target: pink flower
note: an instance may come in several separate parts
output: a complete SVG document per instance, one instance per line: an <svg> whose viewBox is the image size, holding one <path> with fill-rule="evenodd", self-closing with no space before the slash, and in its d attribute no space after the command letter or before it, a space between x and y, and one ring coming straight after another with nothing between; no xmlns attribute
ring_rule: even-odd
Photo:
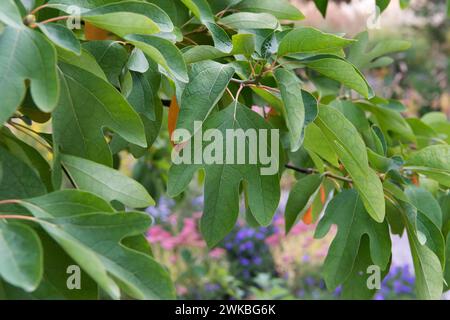
<svg viewBox="0 0 450 320"><path fill-rule="evenodd" d="M150 228L148 232L147 238L150 243L158 243L163 242L163 241L172 237L170 233L165 230L160 226L154 226Z"/></svg>
<svg viewBox="0 0 450 320"><path fill-rule="evenodd" d="M277 234L273 234L265 239L265 243L269 246L274 246L278 245L280 240L280 236Z"/></svg>
<svg viewBox="0 0 450 320"><path fill-rule="evenodd" d="M176 288L177 294L180 296L186 295L188 293L188 289L184 286L178 285Z"/></svg>
<svg viewBox="0 0 450 320"><path fill-rule="evenodd" d="M209 257L213 259L217 260L221 258L225 255L226 251L225 249L221 248L215 248L209 252Z"/></svg>

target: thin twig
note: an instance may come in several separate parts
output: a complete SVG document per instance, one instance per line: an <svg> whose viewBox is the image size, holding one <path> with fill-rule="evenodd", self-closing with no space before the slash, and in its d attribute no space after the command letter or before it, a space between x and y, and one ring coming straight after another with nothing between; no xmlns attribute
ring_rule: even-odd
<svg viewBox="0 0 450 320"><path fill-rule="evenodd" d="M235 98L230 89L227 87L226 90L229 95L230 95L233 100L235 100Z"/></svg>
<svg viewBox="0 0 450 320"><path fill-rule="evenodd" d="M35 9L30 12L30 14L34 15L39 11L49 6L48 4L44 4L44 5L39 6L35 8Z"/></svg>
<svg viewBox="0 0 450 320"><path fill-rule="evenodd" d="M53 22L62 20L66 20L70 18L71 17L67 15L65 16L61 16L52 18L39 22L41 24L45 24ZM38 25L37 24L32 27L34 28Z"/></svg>
<svg viewBox="0 0 450 320"><path fill-rule="evenodd" d="M294 171L306 174L313 174L318 173L320 172L316 169L312 168L302 168L294 166L290 164L286 164L285 166L286 168L294 170ZM353 180L350 178L345 177L337 175L334 174L328 171L323 174L323 175L330 178L343 181L350 183L353 183Z"/></svg>
<svg viewBox="0 0 450 320"><path fill-rule="evenodd" d="M52 223L35 217L22 215L12 214L0 214L0 219L11 220L23 220L30 221L41 224L41 223L50 225L54 227L56 227L56 225Z"/></svg>

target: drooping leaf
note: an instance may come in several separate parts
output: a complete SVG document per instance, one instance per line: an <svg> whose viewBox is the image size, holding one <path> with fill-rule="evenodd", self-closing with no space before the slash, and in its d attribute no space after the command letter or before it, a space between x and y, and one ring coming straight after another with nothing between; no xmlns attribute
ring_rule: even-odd
<svg viewBox="0 0 450 320"><path fill-rule="evenodd" d="M357 41L350 46L349 49L348 60L360 69L380 67L390 64L393 60L390 59L386 60L387 57L383 57L383 56L394 53L404 51L410 48L411 44L410 42L403 40L379 40L374 47L369 48L369 36L367 30L354 37Z"/></svg>
<svg viewBox="0 0 450 320"><path fill-rule="evenodd" d="M147 17L143 15L130 12L115 12L95 15L95 9L93 12L89 12L83 16L83 20L86 21L99 28L110 31L115 34L121 37L131 34L139 34L148 35L158 33L160 30L157 24Z"/></svg>
<svg viewBox="0 0 450 320"><path fill-rule="evenodd" d="M19 203L26 208L36 217L40 219L46 219L52 224L40 223L45 230L77 263L86 272L113 298L120 298L119 288L131 297L139 299L168 299L174 297L174 290L167 271L163 268L150 256L128 248L120 243L127 237L142 235L150 225L151 221L148 215L134 212L115 212L105 201L91 194L75 190L68 190L52 193L44 196L23 201Z"/></svg>
<svg viewBox="0 0 450 320"><path fill-rule="evenodd" d="M205 60L213 60L224 57L229 55L212 46L206 45L201 45L197 46L194 46L189 49L183 53L183 56L187 64L190 64L198 62Z"/></svg>
<svg viewBox="0 0 450 320"><path fill-rule="evenodd" d="M219 20L219 23L229 28L234 29L276 29L278 26L278 21L275 17L270 14L266 13L255 13L243 12L239 12L227 16Z"/></svg>
<svg viewBox="0 0 450 320"><path fill-rule="evenodd" d="M168 73L168 74L185 83L189 81L186 64L181 53L177 47L168 40L159 37L146 35L129 35L124 38L132 44L143 51L146 55L165 69Z"/></svg>
<svg viewBox="0 0 450 320"><path fill-rule="evenodd" d="M252 34L246 34L242 33L240 34L236 34L232 36L233 51L230 53L234 55L240 54L238 55L243 55L247 57L249 57L254 53L255 49L255 36Z"/></svg>
<svg viewBox="0 0 450 320"><path fill-rule="evenodd" d="M374 171L369 167L366 148L362 139L355 127L338 111L331 107L322 105L319 109L319 115L315 122L332 146L334 150L338 155L345 168L349 173L352 178L356 188L361 196L361 199L371 217L378 222L382 222L385 215L385 206L383 188L380 180Z"/></svg>
<svg viewBox="0 0 450 320"><path fill-rule="evenodd" d="M26 291L32 291L36 289L42 279L43 267L43 256L42 247L39 238L33 229L23 224L5 222L4 220L0 219L0 275L4 280L13 285L21 288Z"/></svg>
<svg viewBox="0 0 450 320"><path fill-rule="evenodd" d="M145 25L151 26L150 30L143 30L146 32L130 32L128 33L148 34L152 28L155 32L154 24L156 24L160 32L173 32L174 26L169 16L166 12L156 5L148 2L130 1L109 1L113 3L97 7L91 10L84 15L84 17L88 16L100 16L115 13L130 13L143 16L152 21L150 22L139 17L139 20L145 21ZM124 20L117 21L123 25L130 26ZM122 29L119 33L125 33Z"/></svg>
<svg viewBox="0 0 450 320"><path fill-rule="evenodd" d="M21 160L25 163L30 167L35 169L38 173L41 180L46 186L48 191L52 191L51 176L50 172L51 170L49 164L46 159L42 156L40 152L30 145L24 142L20 139L15 136L8 128L4 127L0 131L0 140L5 146L8 150L10 154L16 157Z"/></svg>
<svg viewBox="0 0 450 320"><path fill-rule="evenodd" d="M29 166L19 159L11 154L1 146L0 149L0 200L9 199L20 199L37 196L44 194L46 190L38 175Z"/></svg>
<svg viewBox="0 0 450 320"><path fill-rule="evenodd" d="M112 156L102 132L102 128L108 128L119 134L127 141L145 147L146 143L143 124L138 115L119 92L111 85L95 75L77 67L66 64L60 64L61 92L60 102L53 115L54 140L63 153L77 156L110 166L112 165ZM86 108L87 104L91 108Z"/></svg>
<svg viewBox="0 0 450 320"><path fill-rule="evenodd" d="M54 48L48 40L41 34L35 31L25 27L18 27L6 26L0 36L0 70L2 70L0 77L0 95L2 98L2 105L0 109L0 124L3 124L14 112L19 106L26 93L25 79L30 79L30 88L32 97L39 109L45 112L49 112L53 110L57 103L59 91L56 68L56 53Z"/></svg>
<svg viewBox="0 0 450 320"><path fill-rule="evenodd" d="M286 206L285 217L285 223L286 233L288 233L295 224L298 219L301 219L306 212L310 207L318 192L320 188L323 178L321 175L318 174L314 175L309 175L303 178L299 179L291 190L289 196Z"/></svg>
<svg viewBox="0 0 450 320"><path fill-rule="evenodd" d="M370 241L367 236L363 236L361 240L359 250L357 255L351 272L348 278L342 285L342 292L341 296L343 299L354 300L368 300L372 298L378 289L372 289L368 287L368 281L370 276L373 275L376 279L378 275L371 273L380 271L380 280L384 278L389 272L389 264L384 270L376 268L379 267L372 261L370 247Z"/></svg>
<svg viewBox="0 0 450 320"><path fill-rule="evenodd" d="M403 205L403 215L412 255L416 279L416 294L419 299L440 299L443 287L443 273L440 261L436 255L427 245L420 243L416 226L416 212L411 206Z"/></svg>
<svg viewBox="0 0 450 320"><path fill-rule="evenodd" d="M368 98L370 94L370 89L366 81L361 73L352 65L344 60L335 58L319 58L306 62L304 62L307 67L312 69L318 72L327 77L340 82L346 86L354 90L359 93L364 97Z"/></svg>
<svg viewBox="0 0 450 320"><path fill-rule="evenodd" d="M284 106L283 110L288 129L289 129L291 150L293 152L297 151L300 147L303 141L304 127L306 123L306 114L302 91L300 85L298 78L292 73L282 68L278 68L275 73L275 77L278 83L283 101ZM310 122L314 120L315 116L314 117Z"/></svg>
<svg viewBox="0 0 450 320"><path fill-rule="evenodd" d="M429 219L440 229L442 226L442 212L438 202L434 198L432 194L425 189L420 187L412 186L408 186L405 190L405 194L408 198L411 204L413 205Z"/></svg>
<svg viewBox="0 0 450 320"><path fill-rule="evenodd" d="M90 41L83 44L83 49L87 50L95 59L104 72L109 82L113 84L116 87L120 88L120 83L119 79L122 73L122 71L128 59L128 54L126 49L116 41L108 40L102 40L98 41Z"/></svg>
<svg viewBox="0 0 450 320"><path fill-rule="evenodd" d="M450 187L450 145L433 145L416 152L411 155L406 161L405 168L412 170L425 175L437 181L447 187Z"/></svg>
<svg viewBox="0 0 450 320"><path fill-rule="evenodd" d="M100 164L81 158L62 154L61 159L62 163L79 189L88 191L97 195L109 201L116 200L121 202L125 205L132 208L144 208L155 204L154 201L142 185L118 171Z"/></svg>
<svg viewBox="0 0 450 320"><path fill-rule="evenodd" d="M222 96L230 80L234 73L234 69L230 66L221 64L213 61L205 61L190 65L189 76L191 80L184 89L181 99L180 111L177 122L177 129L186 129L192 134L194 134L194 121L204 122L210 113L212 109L217 103Z"/></svg>
<svg viewBox="0 0 450 320"><path fill-rule="evenodd" d="M217 49L223 52L227 53L231 52L232 48L232 44L230 38L226 32L219 26L215 23L215 19L211 9L207 1L205 0L181 0L186 7L203 23L210 32L213 39L214 45Z"/></svg>
<svg viewBox="0 0 450 320"><path fill-rule="evenodd" d="M281 57L290 54L298 53L317 54L335 53L338 52L353 42L353 40L344 38L331 34L324 33L314 28L308 27L300 27L289 32L280 42L278 52L278 56Z"/></svg>
<svg viewBox="0 0 450 320"><path fill-rule="evenodd" d="M358 106L366 110L371 112L375 117L380 128L386 136L390 133L394 133L399 135L403 138L413 142L416 140L413 132L411 128L406 121L399 112L390 109L385 107L372 104L364 103L359 103Z"/></svg>
<svg viewBox="0 0 450 320"><path fill-rule="evenodd" d="M271 1L273 0L242 0L236 7L244 11L260 13L269 13L279 19L294 20L300 20L304 19L304 16L297 7L291 4L285 0Z"/></svg>
<svg viewBox="0 0 450 320"><path fill-rule="evenodd" d="M108 82L108 79L105 74L105 73L90 52L82 48L81 51L81 55L77 56L77 55L69 51L62 50L58 50L58 57L59 61L64 63L73 65L90 72Z"/></svg>
<svg viewBox="0 0 450 320"><path fill-rule="evenodd" d="M360 245L361 239L364 235L368 236L370 244L370 256L375 265L379 266L381 270L385 270L389 263L391 252L391 244L388 225L387 222L378 223L371 219L366 210L358 193L354 190L344 190L332 199L327 208L324 216L317 226L315 237L320 238L324 237L328 232L332 224L336 224L338 228L324 263L324 278L327 285L328 289L333 290L340 284L347 280L350 275L356 259Z"/></svg>
<svg viewBox="0 0 450 320"><path fill-rule="evenodd" d="M71 51L77 55L81 55L81 47L80 43L76 38L72 31L67 28L61 24L51 23L44 24L38 23L38 26L43 33L55 44L60 47L67 50Z"/></svg>
<svg viewBox="0 0 450 320"><path fill-rule="evenodd" d="M206 163L195 164L192 160L191 164L182 163L173 165L169 172L168 193L171 197L180 194L188 185L196 171L203 168L206 173L204 192L205 192L205 205L201 222L201 232L207 243L211 247L217 244L226 234L230 232L236 222L239 210L239 186L242 180L246 181L248 193L248 205L255 218L260 225L268 225L271 221L279 200L280 195L278 170L279 158L278 150L270 149L273 144L277 147L276 137L270 134L270 125L262 118L248 108L234 101L230 106L210 116L205 122L201 132L205 132L209 129L219 129L222 137L210 137L215 141L211 144L205 141L203 146L205 159L213 160ZM232 146L225 146L236 138L226 139L226 129L241 130L242 134L251 134L252 129L267 133L268 137L266 141L259 139L259 152L267 152L272 163L262 163L261 159L255 159L257 155L255 150L251 149L249 142L255 147L256 141L245 137L246 144L244 149L234 142ZM189 158L195 154L194 143L190 143L183 148L181 157Z"/></svg>
<svg viewBox="0 0 450 320"><path fill-rule="evenodd" d="M328 0L314 0L315 5L317 8L325 19L326 15L328 4Z"/></svg>
<svg viewBox="0 0 450 320"><path fill-rule="evenodd" d="M149 67L149 63L144 53L140 49L136 48L134 48L130 54L127 64L127 68L131 71L142 73L144 73L148 71Z"/></svg>
<svg viewBox="0 0 450 320"><path fill-rule="evenodd" d="M380 9L381 12L383 12L388 6L390 2L390 0L376 0L376 4Z"/></svg>
<svg viewBox="0 0 450 320"><path fill-rule="evenodd" d="M21 28L23 27L21 15L19 10L17 6L14 2L13 0L5 0L0 3L0 21L6 24L7 25L17 28Z"/></svg>

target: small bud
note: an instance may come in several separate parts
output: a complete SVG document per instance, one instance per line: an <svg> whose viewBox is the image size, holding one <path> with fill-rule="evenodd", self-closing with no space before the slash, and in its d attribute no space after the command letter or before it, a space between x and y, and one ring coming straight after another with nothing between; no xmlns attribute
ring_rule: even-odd
<svg viewBox="0 0 450 320"><path fill-rule="evenodd" d="M30 14L26 16L23 21L25 25L29 26L30 27L35 27L36 25L36 19L35 15Z"/></svg>

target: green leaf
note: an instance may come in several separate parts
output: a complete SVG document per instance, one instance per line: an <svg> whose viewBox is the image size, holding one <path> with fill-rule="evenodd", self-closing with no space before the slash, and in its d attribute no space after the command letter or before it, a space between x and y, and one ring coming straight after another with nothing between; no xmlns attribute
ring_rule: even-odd
<svg viewBox="0 0 450 320"><path fill-rule="evenodd" d="M162 267L150 256L126 247L122 243L124 238L142 235L152 223L149 215L133 212L114 212L110 206L103 200L91 194L75 190L58 191L41 197L22 201L21 205L28 209L35 217L49 221L49 223L40 223L45 230L99 285L104 290L113 298L120 298L119 288L131 297L139 299L169 299L175 296L168 272Z"/></svg>
<svg viewBox="0 0 450 320"><path fill-rule="evenodd" d="M276 2L272 0L243 0L236 6L243 11L262 13L269 13L279 19L294 20L300 20L304 19L304 15L300 12L298 8L285 0L277 0Z"/></svg>
<svg viewBox="0 0 450 320"><path fill-rule="evenodd" d="M390 2L390 0L376 0L376 4L380 9L381 12L383 12L388 6Z"/></svg>
<svg viewBox="0 0 450 320"><path fill-rule="evenodd" d="M385 215L385 205L383 189L381 182L375 172L369 167L366 147L361 137L355 127L338 111L331 107L322 105L319 109L319 115L315 122L332 146L334 150L338 155L345 168L352 178L355 186L361 196L363 202L368 212L373 219L378 222L382 222Z"/></svg>
<svg viewBox="0 0 450 320"><path fill-rule="evenodd" d="M0 68L2 71L0 78L0 95L2 98L2 106L0 110L0 124L3 124L14 112L20 104L26 93L25 79L29 79L31 94L36 105L44 112L49 112L53 110L56 105L58 100L59 90L56 68L56 54L55 50L49 41L41 34L28 28L16 28L7 26L0 35Z"/></svg>
<svg viewBox="0 0 450 320"><path fill-rule="evenodd" d="M442 212L438 202L435 199L432 194L425 189L420 187L413 186L409 186L405 189L405 193L409 200L412 205L413 205L429 219L440 229L442 226Z"/></svg>
<svg viewBox="0 0 450 320"><path fill-rule="evenodd" d="M221 51L227 53L231 52L232 48L232 44L230 39L227 33L220 27L215 23L215 18L209 5L206 0L181 0L186 7L203 23L210 32L214 42L214 46Z"/></svg>
<svg viewBox="0 0 450 320"><path fill-rule="evenodd" d="M49 191L52 191L51 174L50 175L51 170L49 164L45 158L33 147L14 136L8 128L4 127L0 130L1 134L0 137L0 141L7 147L10 154L16 157L21 160L30 167L35 169L38 173L42 182L43 182Z"/></svg>
<svg viewBox="0 0 450 320"><path fill-rule="evenodd" d="M146 55L164 68L169 74L182 82L186 83L189 81L186 64L181 53L177 47L168 40L154 36L144 35L128 35L125 39L132 44L143 51Z"/></svg>
<svg viewBox="0 0 450 320"><path fill-rule="evenodd" d="M280 162L275 150L271 150L272 140L270 133L266 143L259 147L259 152L267 152L273 161L269 170L269 164L263 165L260 161L250 162L250 156L255 156L254 149L252 152L247 142L245 146L245 150L241 150L234 145L233 153L226 149L227 140L229 144L231 139L226 139L226 129L241 129L245 132L249 129L264 129L270 131L271 127L264 119L248 108L234 101L230 106L210 116L204 124L201 133L209 129L219 129L224 139L219 138L214 144L217 148L217 152L225 157L245 156L244 164L238 164L235 158L232 164L224 159L217 162L197 164L173 164L169 171L168 194L173 197L179 194L187 187L197 169L204 169L206 173L204 190L205 194L205 204L201 224L201 232L207 243L211 247L217 244L225 235L231 231L235 224L239 213L239 187L243 179L246 183L248 194L248 205L256 220L261 225L268 225L271 221L279 201L280 194L278 169L274 175L272 171ZM192 156L195 150L190 149L196 144L190 143L183 148L183 156L188 157L190 151ZM210 143L204 142L203 149L207 152L207 148Z"/></svg>
<svg viewBox="0 0 450 320"><path fill-rule="evenodd" d="M434 299L436 300L441 298L443 287L443 273L439 259L433 251L428 247L420 243L415 225L416 217L414 210L410 207L403 205L403 211L404 221L408 236L415 271L416 281L416 292L418 299Z"/></svg>
<svg viewBox="0 0 450 320"><path fill-rule="evenodd" d="M38 175L31 168L18 158L12 155L6 150L0 146L0 199L20 199L37 196L44 194L46 190Z"/></svg>
<svg viewBox="0 0 450 320"><path fill-rule="evenodd" d="M386 136L390 133L395 133L408 140L414 142L416 139L414 134L411 128L408 124L406 120L402 117L400 113L394 110L389 109L389 108L372 104L363 103L359 103L358 106L372 113L375 117L378 125Z"/></svg>
<svg viewBox="0 0 450 320"><path fill-rule="evenodd" d="M219 20L219 23L229 28L234 29L277 29L279 24L277 19L273 15L266 13L255 13L243 12L239 12L227 16Z"/></svg>
<svg viewBox="0 0 450 320"><path fill-rule="evenodd" d="M171 19L176 26L181 27L190 19L189 12L185 6L183 5L181 1L154 0L147 0L147 2L150 2L156 5L164 11Z"/></svg>
<svg viewBox="0 0 450 320"><path fill-rule="evenodd" d="M332 199L327 208L324 216L317 226L315 237L320 238L324 237L328 232L332 224L336 224L338 228L337 233L330 247L324 263L324 278L327 285L328 289L333 290L340 284L346 281L350 275L356 259L360 245L361 239L364 235L368 236L370 243L370 256L375 265L379 266L381 270L386 270L390 259L391 251L391 244L389 232L389 228L387 222L381 223L377 223L370 218L357 192L353 190L345 190Z"/></svg>
<svg viewBox="0 0 450 320"><path fill-rule="evenodd" d="M342 285L342 291L341 298L348 300L368 300L372 299L377 290L368 288L368 278L372 275L369 268L375 265L370 255L370 241L367 236L363 236L361 239L359 250L354 263L353 268L348 278ZM390 264L383 270L381 270L381 280L389 273Z"/></svg>
<svg viewBox="0 0 450 320"><path fill-rule="evenodd" d="M149 25L154 31L158 32L157 30L164 32L173 32L174 26L169 16L166 12L156 5L151 3L134 1L122 1L118 2L114 3L92 9L83 16L100 16L114 13L118 13L122 14L127 13L133 14L129 17L136 17L138 21L142 21L145 25ZM127 20L118 20L123 26L130 27L130 24L125 21ZM127 33L149 34L150 30L144 30L144 32L129 32ZM125 31L119 30L120 33L125 33ZM151 22L143 18L144 17L148 18ZM137 17L134 15L140 15L141 17ZM156 23L157 28L154 27Z"/></svg>
<svg viewBox="0 0 450 320"><path fill-rule="evenodd" d="M409 169L425 175L437 181L446 187L450 187L450 145L433 145L412 154L407 160L405 164L405 169Z"/></svg>
<svg viewBox="0 0 450 320"><path fill-rule="evenodd" d="M328 0L314 0L315 5L317 8L325 19L326 15L328 4Z"/></svg>
<svg viewBox="0 0 450 320"><path fill-rule="evenodd" d="M411 44L409 41L401 40L379 40L373 47L369 48L369 36L366 30L355 37L356 42L352 44L349 48L348 60L360 69L367 68L373 68L377 65L383 66L387 64L380 63L383 61L381 57L385 55L397 52L405 51L410 48ZM394 60L384 60L389 64Z"/></svg>
<svg viewBox="0 0 450 320"><path fill-rule="evenodd" d="M318 155L323 159L327 161L335 167L339 167L339 163L338 156L334 150L332 144L328 141L326 137L322 132L320 128L314 123L309 124L305 129L304 147L307 151L312 152ZM322 143L317 143L318 140Z"/></svg>
<svg viewBox="0 0 450 320"><path fill-rule="evenodd" d="M58 57L59 61L64 63L73 65L79 68L83 69L92 73L98 77L104 79L102 80L108 81L107 77L102 69L90 52L82 48L81 51L81 55L78 56L72 52L63 50L58 50Z"/></svg>
<svg viewBox="0 0 450 320"><path fill-rule="evenodd" d="M128 59L128 53L124 46L115 41L109 40L103 40L99 41L88 41L83 44L83 49L87 50L95 59L104 72L109 82L119 89L120 86L120 78L122 74L124 68Z"/></svg>
<svg viewBox="0 0 450 320"><path fill-rule="evenodd" d="M312 69L318 72L327 77L340 82L350 88L353 89L362 95L367 98L369 97L369 89L368 85L366 81L360 72L352 65L344 60L340 59L330 58L318 58L320 59L309 61L304 63L307 67Z"/></svg>
<svg viewBox="0 0 450 320"><path fill-rule="evenodd" d="M291 190L289 196L286 206L285 215L285 223L286 235L295 224L297 220L302 218L311 205L315 198L319 190L323 180L323 176L317 174L315 175L308 175L298 180L294 186Z"/></svg>
<svg viewBox="0 0 450 320"><path fill-rule="evenodd" d="M446 239L446 245L445 258L446 256L445 271L444 276L447 283L446 288L447 290L450 286L450 233L448 233Z"/></svg>
<svg viewBox="0 0 450 320"><path fill-rule="evenodd" d="M191 81L186 85L181 98L180 110L177 122L177 129L187 129L193 136L194 132L194 121L199 121L204 122L210 113L212 109L219 101L228 85L229 82L234 73L234 69L230 66L221 64L213 61L205 61L190 65L189 76Z"/></svg>
<svg viewBox="0 0 450 320"><path fill-rule="evenodd" d="M145 147L146 143L143 124L138 115L119 92L111 85L95 75L77 67L62 63L60 67L61 71L60 75L62 92L59 104L53 115L54 140L63 153L77 156L110 166L112 165L112 156L101 129L106 127L121 135L126 141ZM86 109L86 105L91 106Z"/></svg>
<svg viewBox="0 0 450 320"><path fill-rule="evenodd" d="M314 28L308 27L300 27L289 32L281 41L279 45L278 56L281 57L290 54L298 53L317 54L334 53L341 50L353 42L353 40L340 37L332 34L324 33Z"/></svg>
<svg viewBox="0 0 450 320"><path fill-rule="evenodd" d="M39 28L53 43L62 48L71 51L77 55L81 55L81 47L80 43L76 38L72 31L60 24L52 23L43 24L41 23L37 23Z"/></svg>
<svg viewBox="0 0 450 320"><path fill-rule="evenodd" d="M92 24L99 28L110 31L121 37L131 34L139 34L148 35L157 33L160 31L158 25L148 18L139 14L128 12L115 12L98 15L84 15L83 20Z"/></svg>
<svg viewBox="0 0 450 320"><path fill-rule="evenodd" d="M233 50L231 53L235 55L240 54L245 55L243 56L249 57L254 53L255 49L255 36L252 34L236 34L232 36Z"/></svg>
<svg viewBox="0 0 450 320"><path fill-rule="evenodd" d="M17 28L21 28L25 26L22 24L22 20L20 12L13 0L5 0L0 3L0 22L6 23L4 24Z"/></svg>
<svg viewBox="0 0 450 320"><path fill-rule="evenodd" d="M183 57L187 64L191 64L202 61L207 60L213 60L221 58L230 55L223 52L212 46L206 45L199 45L197 46L193 46L183 53Z"/></svg>
<svg viewBox="0 0 450 320"><path fill-rule="evenodd" d="M132 208L143 208L156 204L142 185L118 171L97 163L77 157L66 155L61 155L61 160L63 165L68 171L72 179L79 189L88 191L97 195L109 201L116 200L121 202L125 205Z"/></svg>
<svg viewBox="0 0 450 320"><path fill-rule="evenodd" d="M22 224L8 223L0 219L0 275L4 280L13 285L21 288L29 292L35 290L41 281L43 272L43 256L42 247L39 238L32 228Z"/></svg>
<svg viewBox="0 0 450 320"><path fill-rule="evenodd" d="M305 122L305 107L303 102L303 98L299 80L296 75L282 68L276 69L275 76L276 80L280 89L281 94L284 106L283 111L289 132L291 152L294 152L298 150L302 144Z"/></svg>
<svg viewBox="0 0 450 320"><path fill-rule="evenodd" d="M140 49L136 48L134 48L130 54L127 64L127 68L131 71L139 72L140 73L144 73L148 71L149 67L149 63L144 53Z"/></svg>

